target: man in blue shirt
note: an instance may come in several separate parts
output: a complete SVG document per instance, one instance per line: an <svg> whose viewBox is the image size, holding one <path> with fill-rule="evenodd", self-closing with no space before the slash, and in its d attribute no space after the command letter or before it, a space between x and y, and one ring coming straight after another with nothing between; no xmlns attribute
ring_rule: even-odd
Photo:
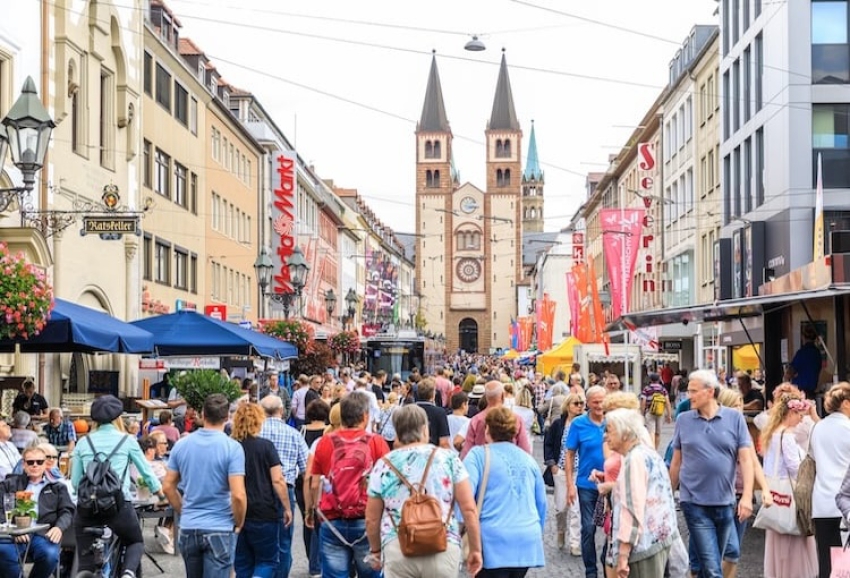
<svg viewBox="0 0 850 578"><path fill-rule="evenodd" d="M736 465L740 465L743 481L743 489L737 505L737 518L742 521L752 515L753 469L750 447L752 443L742 412L719 406L717 398L721 385L712 371L698 370L690 374L688 388L692 410L681 413L676 423L673 440L673 456L670 468L670 477L673 490L679 485L681 508L686 521L703 576L707 578L722 578L725 574L722 567L738 560L721 560L730 538L737 544L734 522L736 497L735 488Z"/></svg>
<svg viewBox="0 0 850 578"><path fill-rule="evenodd" d="M172 449L163 488L173 509L181 515L178 543L185 565L187 578L229 578L232 570L237 535L244 523L247 506L245 483L245 459L243 447L224 433L224 426L229 414L229 402L223 394L212 394L206 398L203 409L204 428L178 440ZM184 492L181 496L178 490L178 483Z"/></svg>
<svg viewBox="0 0 850 578"><path fill-rule="evenodd" d="M607 391L602 386L591 386L586 393L588 413L572 420L566 444L567 452L565 463L565 475L568 491L568 503L572 504L578 498L581 518L581 552L584 565L586 578L596 578L598 573L595 538L596 528L593 517L595 507L599 496L596 479L591 479L591 475L594 470L603 471L604 467L603 442L605 428L604 424L603 401ZM577 453L578 466L574 484L573 469Z"/></svg>
<svg viewBox="0 0 850 578"><path fill-rule="evenodd" d="M791 381L798 386L808 399L814 399L823 363L822 355L816 344L818 335L814 327L806 324L802 331L803 344L794 356L790 364L795 373Z"/></svg>

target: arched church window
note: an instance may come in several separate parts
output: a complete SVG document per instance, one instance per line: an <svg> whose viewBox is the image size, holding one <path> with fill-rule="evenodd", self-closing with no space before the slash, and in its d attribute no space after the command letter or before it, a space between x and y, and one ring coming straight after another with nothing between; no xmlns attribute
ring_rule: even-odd
<svg viewBox="0 0 850 578"><path fill-rule="evenodd" d="M441 142L439 141L434 141L433 146L433 157L431 158L441 158Z"/></svg>
<svg viewBox="0 0 850 578"><path fill-rule="evenodd" d="M511 142L509 139L505 139L503 143L503 154L502 156L506 157L510 157L511 155Z"/></svg>
<svg viewBox="0 0 850 578"><path fill-rule="evenodd" d="M436 188L440 187L440 171L438 170L434 170L433 173L433 178L432 187Z"/></svg>
<svg viewBox="0 0 850 578"><path fill-rule="evenodd" d="M428 140L425 143L424 154L425 158L433 158L434 154L433 153L433 145L432 141Z"/></svg>

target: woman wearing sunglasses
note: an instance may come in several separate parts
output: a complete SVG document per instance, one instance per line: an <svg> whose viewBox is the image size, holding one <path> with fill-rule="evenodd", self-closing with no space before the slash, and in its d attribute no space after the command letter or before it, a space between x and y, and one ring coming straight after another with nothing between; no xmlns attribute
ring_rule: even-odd
<svg viewBox="0 0 850 578"><path fill-rule="evenodd" d="M25 449L23 453L23 474L12 474L0 483L0 493L14 493L20 491L37 492L37 524L49 524L49 529L43 533L30 535L29 553L34 564L30 577L38 578L49 576L56 567L59 561L60 543L63 535L72 525L75 508L65 484L60 481L50 481L45 474L47 462L45 451L36 445ZM24 554L28 545L26 541L0 543L0 567L14 576L21 575L19 556Z"/></svg>

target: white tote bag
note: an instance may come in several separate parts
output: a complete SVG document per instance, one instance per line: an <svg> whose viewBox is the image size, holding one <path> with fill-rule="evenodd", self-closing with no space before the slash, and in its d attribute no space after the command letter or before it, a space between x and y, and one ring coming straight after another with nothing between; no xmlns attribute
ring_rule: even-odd
<svg viewBox="0 0 850 578"><path fill-rule="evenodd" d="M793 483L789 477L778 477L779 463L783 455L782 448L783 432L780 437L777 460L775 461L772 475L767 477L768 486L773 498L773 505L768 507L761 506L753 524L754 527L766 530L771 530L780 534L793 535L801 535L797 522L796 502L794 496Z"/></svg>

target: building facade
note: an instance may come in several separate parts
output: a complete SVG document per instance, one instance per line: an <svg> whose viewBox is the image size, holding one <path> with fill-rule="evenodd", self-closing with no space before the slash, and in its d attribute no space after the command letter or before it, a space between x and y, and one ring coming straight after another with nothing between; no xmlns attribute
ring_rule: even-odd
<svg viewBox="0 0 850 578"><path fill-rule="evenodd" d="M511 321L517 317L517 285L521 277L522 189L522 132L515 110L506 60L503 53L490 120L485 130L486 152L486 185L484 191L470 183L461 184L454 169L451 150L452 135L443 99L436 58L432 60L421 117L416 132L416 274L427 329L446 337L446 349L485 352L509 346Z"/></svg>

